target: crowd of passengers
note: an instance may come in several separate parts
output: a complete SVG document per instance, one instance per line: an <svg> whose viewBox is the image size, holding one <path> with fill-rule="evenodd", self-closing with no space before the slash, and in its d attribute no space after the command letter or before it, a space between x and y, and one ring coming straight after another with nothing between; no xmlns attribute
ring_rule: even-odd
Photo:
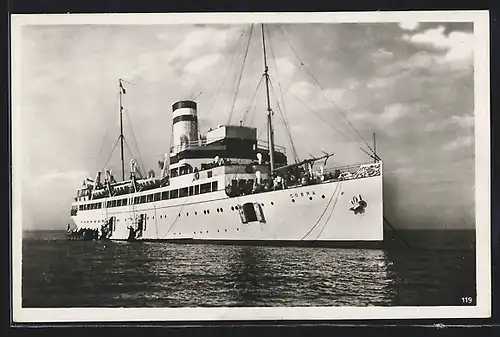
<svg viewBox="0 0 500 337"><path fill-rule="evenodd" d="M341 173L339 169L332 172L326 173L309 170L305 170L302 166L290 168L284 172L275 172L271 177L266 179L244 180L240 180L240 182L231 184L226 187L226 193L231 197L277 190L286 189L292 187L311 185L318 184L324 181L338 179Z"/></svg>

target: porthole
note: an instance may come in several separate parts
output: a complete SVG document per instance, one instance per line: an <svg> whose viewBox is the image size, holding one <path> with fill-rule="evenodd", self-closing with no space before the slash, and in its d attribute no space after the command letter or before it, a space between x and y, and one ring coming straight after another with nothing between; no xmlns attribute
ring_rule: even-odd
<svg viewBox="0 0 500 337"><path fill-rule="evenodd" d="M274 205L274 202L271 202L271 205Z"/></svg>
<svg viewBox="0 0 500 337"><path fill-rule="evenodd" d="M234 206L231 206L231 210L234 211L235 207L234 209Z"/></svg>
<svg viewBox="0 0 500 337"><path fill-rule="evenodd" d="M217 210L218 214L220 211L220 209L218 207Z"/></svg>
<svg viewBox="0 0 500 337"><path fill-rule="evenodd" d="M225 232L227 232L227 229L225 229Z"/></svg>
<svg viewBox="0 0 500 337"><path fill-rule="evenodd" d="M323 200L325 197L325 195L322 195Z"/></svg>
<svg viewBox="0 0 500 337"><path fill-rule="evenodd" d="M149 220L149 216L148 215L147 220Z"/></svg>
<svg viewBox="0 0 500 337"><path fill-rule="evenodd" d="M309 200L313 200L313 198L311 197L309 197Z"/></svg>
<svg viewBox="0 0 500 337"><path fill-rule="evenodd" d="M292 202L295 202L295 199L292 199Z"/></svg>
<svg viewBox="0 0 500 337"><path fill-rule="evenodd" d="M187 211L186 216L189 216L189 213Z"/></svg>
<svg viewBox="0 0 500 337"><path fill-rule="evenodd" d="M200 231L200 234L202 234L202 231Z"/></svg>
<svg viewBox="0 0 500 337"><path fill-rule="evenodd" d="M223 212L223 209L221 207L220 211Z"/></svg>
<svg viewBox="0 0 500 337"><path fill-rule="evenodd" d="M220 230L217 230L217 232L220 232Z"/></svg>
<svg viewBox="0 0 500 337"><path fill-rule="evenodd" d="M236 228L237 231L239 231L239 228Z"/></svg>
<svg viewBox="0 0 500 337"><path fill-rule="evenodd" d="M178 216L179 218L181 215L181 213L179 213Z"/></svg>
<svg viewBox="0 0 500 337"><path fill-rule="evenodd" d="M156 218L154 217L153 215L152 219Z"/></svg>
<svg viewBox="0 0 500 337"><path fill-rule="evenodd" d="M203 214L206 214L206 210L202 211L205 213Z"/></svg>
<svg viewBox="0 0 500 337"><path fill-rule="evenodd" d="M208 231L205 232L208 233Z"/></svg>
<svg viewBox="0 0 500 337"><path fill-rule="evenodd" d="M194 214L197 215L197 211L196 210Z"/></svg>
<svg viewBox="0 0 500 337"><path fill-rule="evenodd" d="M343 193L345 192L341 192L341 195L345 194Z"/></svg>
<svg viewBox="0 0 500 337"><path fill-rule="evenodd" d="M209 212L211 211L207 210L207 214L211 213Z"/></svg>
<svg viewBox="0 0 500 337"><path fill-rule="evenodd" d="M264 206L264 203L261 203L261 206Z"/></svg>

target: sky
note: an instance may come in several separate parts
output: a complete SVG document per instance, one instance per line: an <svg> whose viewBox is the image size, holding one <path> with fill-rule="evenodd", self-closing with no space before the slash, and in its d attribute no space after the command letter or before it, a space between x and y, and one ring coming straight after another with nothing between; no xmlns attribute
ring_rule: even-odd
<svg viewBox="0 0 500 337"><path fill-rule="evenodd" d="M277 144L285 146L291 162L293 157L283 120L286 121L300 160L326 151L335 153L328 163L342 165L366 162L371 160L360 148L372 147L375 132L377 154L382 158L384 167L384 214L396 229L453 229L474 228L474 130L473 23L434 23L403 22L397 23L272 24L266 26L266 43ZM159 171L157 163L170 146L172 104L179 100L196 98L201 133L220 124L241 123L257 127L260 138L265 139L265 95L260 81L263 71L261 25L83 25L23 26L22 31L22 69L18 84L21 91L20 113L21 155L23 229L66 229L72 200L85 177L94 177L99 169L110 166L116 176L120 176L119 151L111 152L119 134L118 113L118 78L124 78L127 93L123 96L126 166L133 155L144 168Z"/></svg>

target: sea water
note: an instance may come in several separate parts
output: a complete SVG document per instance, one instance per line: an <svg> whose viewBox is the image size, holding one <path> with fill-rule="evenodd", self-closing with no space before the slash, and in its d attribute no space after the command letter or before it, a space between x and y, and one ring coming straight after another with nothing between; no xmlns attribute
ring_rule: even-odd
<svg viewBox="0 0 500 337"><path fill-rule="evenodd" d="M434 306L464 305L464 298L472 298L475 302L476 286L474 231L411 231L398 233L399 240L406 243L382 249L350 249L291 247L272 247L195 244L150 243L67 241L64 232L52 231L24 231L22 253L22 307L203 307L226 306Z"/></svg>

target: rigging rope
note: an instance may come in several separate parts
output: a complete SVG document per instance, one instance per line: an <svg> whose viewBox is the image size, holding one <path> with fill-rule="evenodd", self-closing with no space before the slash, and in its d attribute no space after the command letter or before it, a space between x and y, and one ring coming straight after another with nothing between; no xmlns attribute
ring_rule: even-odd
<svg viewBox="0 0 500 337"><path fill-rule="evenodd" d="M315 240L318 240L321 235L324 231L327 226L328 222L332 216L339 199L340 193L341 190L340 190L342 182L341 180L339 183L339 188L336 199L335 198L334 204L330 213L327 218L323 227L319 233L316 237Z"/></svg>
<svg viewBox="0 0 500 337"><path fill-rule="evenodd" d="M279 78L279 73L275 55L273 46L269 31L266 26L267 35L269 42L270 49L276 75L276 77L278 84L279 91L281 95L281 99L283 108L283 113L282 113L279 101L280 100L276 99L279 111L285 125L286 131L288 134L290 143L291 143L292 154L296 163L300 161L294 144L293 139L289 125L287 109L286 108L281 82ZM274 94L274 89L272 86L272 88Z"/></svg>
<svg viewBox="0 0 500 337"><path fill-rule="evenodd" d="M109 133L111 126L111 119L109 119L109 122L107 127L106 132L101 144L101 148L97 157L96 162L94 166L94 170L97 170L99 166L99 162L101 158L102 152L103 154L104 147L108 138L110 131ZM115 103L113 109L115 111L118 103L118 99L119 93L117 93L115 99Z"/></svg>
<svg viewBox="0 0 500 337"><path fill-rule="evenodd" d="M287 35L281 26L282 25L277 25L285 37L285 39L293 53L300 63L304 68L309 75L321 89L323 96L333 104L341 115L342 115L351 127L370 150L379 161L381 159L375 153L375 152L354 126L336 103L329 97L325 94L325 90L323 86L319 82L316 78L306 66L296 52L294 47L291 44L289 40Z"/></svg>
<svg viewBox="0 0 500 337"><path fill-rule="evenodd" d="M288 121L283 114L278 100L277 103L278 111L283 121L285 127L285 131L288 137L291 146L292 154L294 157L295 164L296 163L300 162L299 161L296 149L291 132ZM271 81L269 81L271 89L274 95L274 87Z"/></svg>
<svg viewBox="0 0 500 337"><path fill-rule="evenodd" d="M132 124L132 121L129 114L128 109L124 109L128 120L129 122L129 127L131 132L132 138L133 141L137 151L137 155L140 163L143 168L144 170L146 166L145 166L141 156L140 151L135 135ZM133 152L129 150L131 153L132 155L133 153Z"/></svg>
<svg viewBox="0 0 500 337"><path fill-rule="evenodd" d="M233 114L236 101L243 73L248 53L249 47L251 42L251 38L253 30L254 24L251 25L251 26L247 44L240 73L236 87L236 90L232 104L227 124L229 125L231 121L232 114Z"/></svg>
<svg viewBox="0 0 500 337"><path fill-rule="evenodd" d="M232 56L229 62L229 64L226 68L222 78L222 80L219 86L210 106L205 115L209 116L208 115L212 110L221 92L221 90L224 84L230 68L236 58L236 54L232 54L237 48L241 42L245 32L243 31L238 39L232 47L229 53L233 55Z"/></svg>
<svg viewBox="0 0 500 337"><path fill-rule="evenodd" d="M306 108L325 123L327 125L337 132L349 141L355 142L357 141L353 139L346 135L341 131L334 126L332 125L325 119L315 111L306 104L292 92L288 91L290 94ZM360 150L369 156L373 159L379 158L371 154L363 148L358 144L358 146Z"/></svg>
<svg viewBox="0 0 500 337"><path fill-rule="evenodd" d="M250 103L244 114L242 119L242 123L245 124L246 119L248 116L248 114L253 105L254 101L255 102L257 94L259 93L259 90L263 82L264 76L265 75L262 75L254 92L250 101Z"/></svg>
<svg viewBox="0 0 500 337"><path fill-rule="evenodd" d="M118 144L120 140L120 138L118 138L114 145L112 150L108 158L102 168L102 170L104 170L108 164L112 156L114 151Z"/></svg>
<svg viewBox="0 0 500 337"><path fill-rule="evenodd" d="M340 184L339 182L336 186L334 191L330 199L329 200L327 205L321 214L319 218L316 222L311 228L300 240L301 241L303 241L317 226L322 219L327 210L336 194L338 189L338 192L340 192Z"/></svg>

